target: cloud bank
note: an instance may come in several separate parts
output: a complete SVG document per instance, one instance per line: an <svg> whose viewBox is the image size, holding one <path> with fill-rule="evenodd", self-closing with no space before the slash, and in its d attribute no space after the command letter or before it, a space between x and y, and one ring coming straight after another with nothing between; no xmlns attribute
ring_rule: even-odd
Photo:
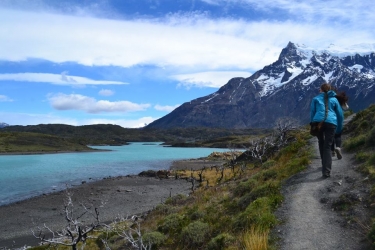
<svg viewBox="0 0 375 250"><path fill-rule="evenodd" d="M127 101L121 101L113 102L105 100L97 100L94 98L77 94L72 94L68 95L60 93L58 94L51 94L47 97L51 105L54 109L61 110L80 110L89 113L115 112L129 112L142 111L147 109L151 104L138 104Z"/></svg>
<svg viewBox="0 0 375 250"><path fill-rule="evenodd" d="M34 82L38 82L54 84L61 85L109 85L113 84L117 85L128 84L124 82L112 81L106 81L94 80L83 77L77 76L69 76L66 71L60 74L40 73L27 73L5 74L0 74L0 81L11 81Z"/></svg>

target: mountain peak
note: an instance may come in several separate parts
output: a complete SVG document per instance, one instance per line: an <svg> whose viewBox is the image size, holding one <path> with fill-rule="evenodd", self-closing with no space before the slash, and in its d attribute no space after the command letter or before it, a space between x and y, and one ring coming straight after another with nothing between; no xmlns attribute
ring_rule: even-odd
<svg viewBox="0 0 375 250"><path fill-rule="evenodd" d="M9 124L2 122L0 122L0 128L3 128L9 126Z"/></svg>
<svg viewBox="0 0 375 250"><path fill-rule="evenodd" d="M256 72L248 78L233 78L216 92L210 95L196 99L182 105L167 115L151 123L146 127L200 127L251 128L259 127L266 128L272 127L277 119L288 117L298 120L302 124L307 124L309 120L309 110L311 99L318 93L317 91L322 83L329 82L340 91L345 91L350 98L350 106L354 113L367 107L372 102L375 95L375 52L370 52L363 55L356 53L354 49L340 54L324 50L316 50L308 47L303 44L290 43L282 50L277 61ZM358 46L362 52L372 46ZM338 46L330 45L330 49L339 51ZM346 53L352 53L351 57Z"/></svg>

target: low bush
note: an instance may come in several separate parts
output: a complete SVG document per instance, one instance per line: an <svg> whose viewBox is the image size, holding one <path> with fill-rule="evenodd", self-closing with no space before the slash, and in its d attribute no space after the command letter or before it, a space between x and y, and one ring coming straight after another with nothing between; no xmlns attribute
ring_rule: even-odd
<svg viewBox="0 0 375 250"><path fill-rule="evenodd" d="M159 246L163 244L167 237L163 234L159 232L155 231L151 232L149 232L144 234L142 237L142 239L144 243L145 244L152 247L152 249L154 249Z"/></svg>
<svg viewBox="0 0 375 250"><path fill-rule="evenodd" d="M204 242L208 239L210 233L210 229L208 224L200 221L196 221L191 223L183 229L180 236L181 240L185 247L189 249L197 249L201 247Z"/></svg>
<svg viewBox="0 0 375 250"><path fill-rule="evenodd" d="M276 224L277 220L275 216L272 212L272 207L274 202L271 198L267 197L261 197L256 200L249 205L244 212L240 213L234 218L233 223L233 227L237 230L245 230L252 227L256 227L261 230L265 230L270 228Z"/></svg>
<svg viewBox="0 0 375 250"><path fill-rule="evenodd" d="M366 135L362 134L361 135L351 138L346 139L343 144L344 148L349 151L357 150L360 147L364 145L365 145L366 141Z"/></svg>
<svg viewBox="0 0 375 250"><path fill-rule="evenodd" d="M184 216L177 214L170 214L163 219L160 226L159 225L158 230L164 233L169 234L173 234L171 235L177 234L181 231L184 225Z"/></svg>
<svg viewBox="0 0 375 250"><path fill-rule="evenodd" d="M226 247L233 243L236 239L231 235L227 233L222 233L211 239L208 244L207 247L208 250L219 250L226 249Z"/></svg>

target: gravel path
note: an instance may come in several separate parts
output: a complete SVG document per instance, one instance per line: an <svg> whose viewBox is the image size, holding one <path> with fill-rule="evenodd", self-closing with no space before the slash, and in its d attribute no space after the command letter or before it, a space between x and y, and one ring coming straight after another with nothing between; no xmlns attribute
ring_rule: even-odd
<svg viewBox="0 0 375 250"><path fill-rule="evenodd" d="M321 171L321 160L319 156L317 138L313 138L309 141L313 144L315 158L313 158L310 166L304 171L294 176L287 181L283 189L283 194L285 198L283 204L276 213L279 219L283 222L282 225L276 227L272 233L279 239L279 249L284 250L347 250L359 250L370 249L365 237L362 225L366 223L367 210L361 202L363 197L369 194L369 188L366 184L365 177L355 171L352 154L343 153L343 159L339 160L334 156L333 159L331 178L323 179ZM343 195L349 197L353 197L353 204L356 200L357 205L348 211L344 210L338 212L340 206L335 206ZM352 221L355 217L360 223L355 223Z"/></svg>

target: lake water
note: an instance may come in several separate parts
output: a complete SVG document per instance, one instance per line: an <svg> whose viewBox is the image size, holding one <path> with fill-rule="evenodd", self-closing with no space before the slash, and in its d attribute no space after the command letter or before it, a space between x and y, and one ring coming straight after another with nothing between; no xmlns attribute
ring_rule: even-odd
<svg viewBox="0 0 375 250"><path fill-rule="evenodd" d="M215 151L218 152L228 151L228 149L206 148L186 148L164 147L158 143L131 143L130 145L124 146L98 146L92 147L98 149L107 149L112 151L102 152L74 153L48 154L28 155L8 155L0 156L0 206L43 194L64 189L68 185L77 185L84 181L92 181L101 179L111 176L111 177L137 174L142 171L151 169L155 170L164 169L168 169L175 160L187 159L204 157Z"/></svg>

